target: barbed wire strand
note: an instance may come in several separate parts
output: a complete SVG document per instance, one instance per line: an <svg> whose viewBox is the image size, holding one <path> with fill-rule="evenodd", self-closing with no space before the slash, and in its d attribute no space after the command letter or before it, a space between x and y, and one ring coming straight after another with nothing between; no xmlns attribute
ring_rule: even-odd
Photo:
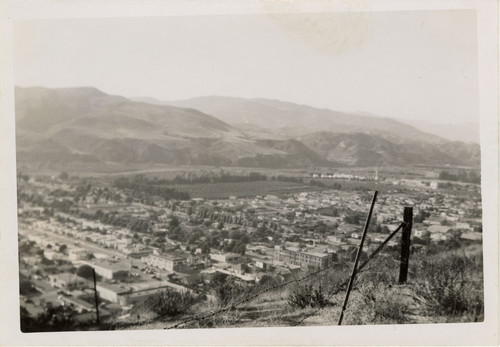
<svg viewBox="0 0 500 347"><path fill-rule="evenodd" d="M372 252L364 262L360 265L356 271L356 277L355 282L359 279L358 275L364 272L369 270L371 268L365 269L365 267L381 250L406 224L405 222L402 222L384 241L376 250ZM341 291L344 290L349 281L349 277L339 285L336 289L331 291L327 297L328 302L333 296L337 294ZM320 306L315 310L301 318L299 321L294 324L294 326L300 325L305 320L315 315L324 308Z"/></svg>
<svg viewBox="0 0 500 347"><path fill-rule="evenodd" d="M250 301L266 293L289 285L295 283L299 283L333 268L334 268L336 264L331 264L331 265L324 267L303 277L278 284L264 289L252 295L247 296L218 310L202 315L197 315L189 317L171 326L166 327L163 329L174 329L191 322L204 320L215 316L221 313L235 309L242 304ZM369 261L373 259L387 243L406 223L402 222L386 239L357 269L356 274L359 274ZM333 291L329 294L329 298L341 291L343 286L347 285L348 279L341 284ZM317 312L322 309L320 307ZM301 322L305 319L309 317L305 317Z"/></svg>

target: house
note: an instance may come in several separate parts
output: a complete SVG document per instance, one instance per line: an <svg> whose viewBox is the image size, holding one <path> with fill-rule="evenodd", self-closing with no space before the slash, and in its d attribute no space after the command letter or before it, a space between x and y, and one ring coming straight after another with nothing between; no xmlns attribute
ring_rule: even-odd
<svg viewBox="0 0 500 347"><path fill-rule="evenodd" d="M481 241L482 239L482 233L480 232L474 232L470 231L472 232L465 232L461 234L460 239L464 240L475 241Z"/></svg>
<svg viewBox="0 0 500 347"><path fill-rule="evenodd" d="M423 229L417 229L413 231L413 235L417 237L423 238L424 237L428 237L430 235L430 231Z"/></svg>
<svg viewBox="0 0 500 347"><path fill-rule="evenodd" d="M21 261L29 265L35 265L39 263L40 261L40 256L34 255L30 255L28 256L21 256Z"/></svg>
<svg viewBox="0 0 500 347"><path fill-rule="evenodd" d="M330 235L326 237L329 242L335 243L339 243L344 242L348 239L344 236L332 235Z"/></svg>
<svg viewBox="0 0 500 347"><path fill-rule="evenodd" d="M431 240L436 242L439 241L447 241L451 239L453 237L449 234L441 233L432 233L431 236Z"/></svg>
<svg viewBox="0 0 500 347"><path fill-rule="evenodd" d="M433 189L438 189L439 187L439 183L435 181L431 181L433 182L430 182L430 188Z"/></svg>
<svg viewBox="0 0 500 347"><path fill-rule="evenodd" d="M217 272L226 275L231 276L238 279L241 282L246 283L250 283L255 282L255 278L249 275L242 274L240 273L227 270L218 268L214 270Z"/></svg>
<svg viewBox="0 0 500 347"><path fill-rule="evenodd" d="M428 227L428 231L431 233L445 233L451 228L448 226L436 225L432 225Z"/></svg>
<svg viewBox="0 0 500 347"><path fill-rule="evenodd" d="M209 255L210 259L214 260L218 262L227 263L233 262L233 263L238 261L241 260L241 255L234 253L229 253L217 252L216 250L212 251L212 249Z"/></svg>
<svg viewBox="0 0 500 347"><path fill-rule="evenodd" d="M241 275L245 275L246 271L245 270L249 267L243 264L231 264L230 269L235 273Z"/></svg>
<svg viewBox="0 0 500 347"><path fill-rule="evenodd" d="M461 229L470 230L471 228L470 224L465 222L459 222L455 224L454 228L457 229Z"/></svg>
<svg viewBox="0 0 500 347"><path fill-rule="evenodd" d="M63 273L49 275L49 282L52 287L71 290L74 289L81 289L87 286L87 280L74 274L65 272Z"/></svg>
<svg viewBox="0 0 500 347"><path fill-rule="evenodd" d="M64 259L65 257L64 255L54 250L45 250L44 253L45 258L49 259L50 260L57 260Z"/></svg>
<svg viewBox="0 0 500 347"><path fill-rule="evenodd" d="M86 250L80 249L72 249L68 251L68 256L71 261L75 261L87 259L90 255Z"/></svg>
<svg viewBox="0 0 500 347"><path fill-rule="evenodd" d="M72 297L65 297L67 298L63 298L63 300L66 304L74 307L77 311L77 312L81 313L85 311L92 311L95 309L95 305L92 304L78 298Z"/></svg>

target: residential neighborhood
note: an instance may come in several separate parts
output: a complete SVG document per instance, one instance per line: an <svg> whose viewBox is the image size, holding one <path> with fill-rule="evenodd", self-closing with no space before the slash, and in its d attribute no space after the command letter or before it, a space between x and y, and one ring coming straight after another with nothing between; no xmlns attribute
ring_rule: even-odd
<svg viewBox="0 0 500 347"><path fill-rule="evenodd" d="M343 190L320 187L301 192L288 192L222 199L191 198L182 200L166 199L153 195L134 194L131 190L118 188L114 185L98 186L79 178L63 176L18 177L18 197L21 306L34 315L47 305L72 307L78 319L89 324L95 319L96 301L101 319L120 321L128 317L135 304L168 288L180 292L190 292L206 296L206 300L214 300L211 281L218 276L229 277L244 286L255 286L265 277L281 282L302 274L328 267L350 269L358 248L372 193L365 190ZM433 243L482 243L481 202L477 186L468 186L469 190L477 189L467 197L429 185L402 184L398 182L378 196L363 250L364 259L387 239L389 234L401 224L404 206L413 206L412 251ZM383 252L399 251L400 236L388 242Z"/></svg>

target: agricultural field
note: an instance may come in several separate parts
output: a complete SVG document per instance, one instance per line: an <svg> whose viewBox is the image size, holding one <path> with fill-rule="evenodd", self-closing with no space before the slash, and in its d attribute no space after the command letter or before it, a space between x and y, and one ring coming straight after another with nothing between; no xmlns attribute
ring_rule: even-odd
<svg viewBox="0 0 500 347"><path fill-rule="evenodd" d="M284 194L296 193L300 192L309 191L322 190L320 188L293 182L271 181L256 181L252 182L239 182L217 183L183 184L172 184L168 185L169 188L173 188L178 191L187 192L191 198L218 199L226 199L232 196L242 197L263 196L271 194L280 196Z"/></svg>
<svg viewBox="0 0 500 347"><path fill-rule="evenodd" d="M347 191L353 190L364 191L362 190L371 191L376 190L380 192L385 192L392 191L396 189L404 189L404 187L395 186L391 184L373 181L358 181L354 180L338 179L329 178L325 179L309 179L305 181L308 183L313 182L318 182L325 187L324 189L332 188L334 189L338 189L338 185L340 185L341 189Z"/></svg>

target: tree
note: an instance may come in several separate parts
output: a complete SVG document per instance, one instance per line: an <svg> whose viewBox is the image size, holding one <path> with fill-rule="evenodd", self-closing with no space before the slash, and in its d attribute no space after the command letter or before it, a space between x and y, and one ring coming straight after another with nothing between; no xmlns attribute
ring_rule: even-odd
<svg viewBox="0 0 500 347"><path fill-rule="evenodd" d="M213 277L210 283L210 287L214 288L214 289L219 287L223 285L225 283L228 276L229 275L224 274L220 272L216 272Z"/></svg>
<svg viewBox="0 0 500 347"><path fill-rule="evenodd" d="M54 306L50 305L45 307L44 311L35 317L31 317L26 309L21 308L21 330L24 332L40 332L63 331L67 331L76 330L76 323L74 319L77 313L74 309L68 306Z"/></svg>
<svg viewBox="0 0 500 347"><path fill-rule="evenodd" d="M280 282L277 278L269 275L263 275L258 283L259 286L263 288L268 288L279 284Z"/></svg>
<svg viewBox="0 0 500 347"><path fill-rule="evenodd" d="M439 223L443 226L449 226L453 225L453 223L447 219L444 219Z"/></svg>
<svg viewBox="0 0 500 347"><path fill-rule="evenodd" d="M173 229L179 226L180 224L178 217L177 217L173 215L172 214L169 224L170 229Z"/></svg>
<svg viewBox="0 0 500 347"><path fill-rule="evenodd" d="M76 274L81 277L88 279L92 279L93 277L93 269L91 266L87 265L82 265L77 269L77 273Z"/></svg>
<svg viewBox="0 0 500 347"><path fill-rule="evenodd" d="M430 214L428 211L424 210L420 210L418 214L414 216L413 222L416 223L421 223L427 218L431 215Z"/></svg>
<svg viewBox="0 0 500 347"><path fill-rule="evenodd" d="M20 283L20 294L23 295L28 295L34 293L32 292L36 292L36 290L30 280L21 280Z"/></svg>
<svg viewBox="0 0 500 347"><path fill-rule="evenodd" d="M210 252L210 245L206 242L202 244L201 248L202 254L209 254Z"/></svg>

